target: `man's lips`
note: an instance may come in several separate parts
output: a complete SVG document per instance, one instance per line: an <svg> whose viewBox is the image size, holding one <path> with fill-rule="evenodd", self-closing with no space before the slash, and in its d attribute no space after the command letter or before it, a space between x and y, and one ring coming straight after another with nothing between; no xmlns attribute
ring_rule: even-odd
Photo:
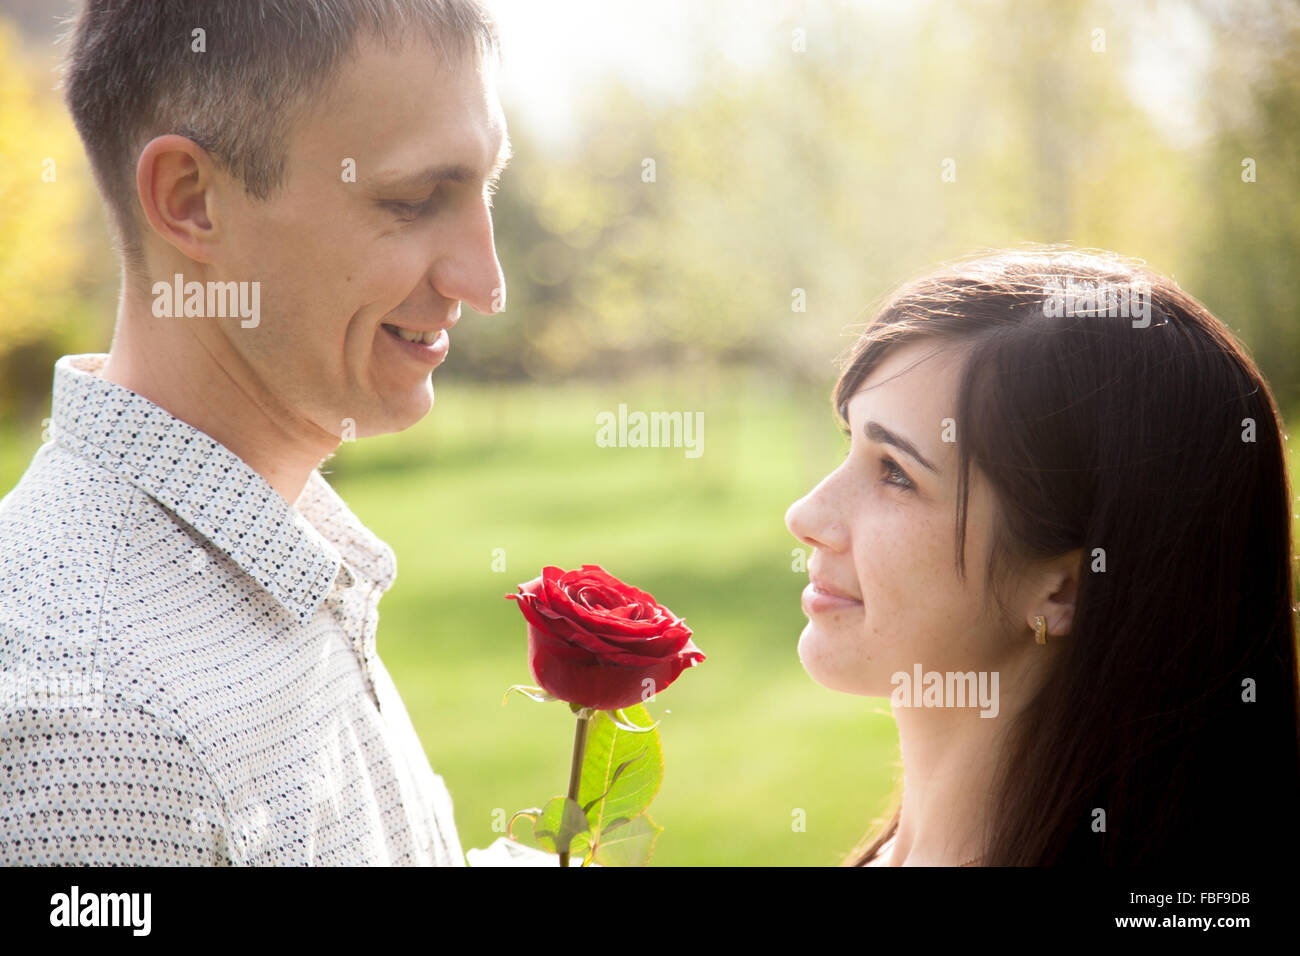
<svg viewBox="0 0 1300 956"><path fill-rule="evenodd" d="M449 349L449 338L445 326L423 331L411 329L406 329L407 335L421 334L421 339L413 341L399 333L399 327L384 322L383 327L383 335L392 341L399 351L421 362L430 368L439 364L445 359ZM428 342L423 341L424 336L428 338Z"/></svg>
<svg viewBox="0 0 1300 956"><path fill-rule="evenodd" d="M391 323L383 323L384 330L393 336L415 344L429 345L439 338L441 332L449 328L447 324L437 325L430 328L422 328L410 326L401 326Z"/></svg>

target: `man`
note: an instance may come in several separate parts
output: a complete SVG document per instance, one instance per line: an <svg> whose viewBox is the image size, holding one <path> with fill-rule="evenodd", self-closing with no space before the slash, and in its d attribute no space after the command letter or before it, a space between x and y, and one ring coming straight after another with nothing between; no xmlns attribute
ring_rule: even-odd
<svg viewBox="0 0 1300 956"><path fill-rule="evenodd" d="M0 509L0 864L464 864L447 788L433 771L375 646L378 599L394 580L394 553L355 517L316 470L344 439L401 430L420 420L434 404L430 373L442 362L463 301L484 314L503 308L504 282L494 245L489 197L510 149L494 81L499 49L495 26L476 0L175 0L166 4L88 0L75 22L63 86L113 223L124 281L110 354L65 356L55 366L51 436Z"/></svg>

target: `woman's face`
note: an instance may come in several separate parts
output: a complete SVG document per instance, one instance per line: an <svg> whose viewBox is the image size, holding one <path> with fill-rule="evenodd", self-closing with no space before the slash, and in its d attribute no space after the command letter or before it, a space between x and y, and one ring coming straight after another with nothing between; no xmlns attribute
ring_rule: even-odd
<svg viewBox="0 0 1300 956"><path fill-rule="evenodd" d="M868 696L890 696L892 675L920 666L923 672L999 670L1009 655L1021 650L1011 629L995 617L997 602L984 599L983 584L990 539L991 497L979 473L972 468L966 543L966 582L959 580L956 568L956 442L963 424L956 420L956 388L966 348L923 339L894 348L846 403L852 443L844 462L788 510L785 521L793 534L813 549L808 562L810 584L802 599L809 620L797 645L803 666L816 681L831 689Z"/></svg>

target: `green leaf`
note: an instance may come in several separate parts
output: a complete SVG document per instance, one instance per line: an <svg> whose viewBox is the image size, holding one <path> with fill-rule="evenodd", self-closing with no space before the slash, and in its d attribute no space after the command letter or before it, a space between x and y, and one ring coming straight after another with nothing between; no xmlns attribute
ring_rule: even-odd
<svg viewBox="0 0 1300 956"><path fill-rule="evenodd" d="M636 755L620 764L611 778L610 783L610 789L629 765L646 753L646 748L642 748ZM608 788L606 791L583 806L583 813L589 813L595 804L608 793Z"/></svg>
<svg viewBox="0 0 1300 956"><path fill-rule="evenodd" d="M632 819L642 815L659 790L663 779L663 759L659 731L654 729L635 732L620 729L607 712L601 711L594 715L589 726L577 803L585 808L592 838L599 844L602 829L619 818ZM641 728L653 724L643 705L626 708L626 718Z"/></svg>
<svg viewBox="0 0 1300 956"><path fill-rule="evenodd" d="M578 803L566 797L557 797L549 801L534 825L534 838L542 848L554 853L569 852L574 855L586 854L590 845L588 837L590 832L588 820Z"/></svg>
<svg viewBox="0 0 1300 956"><path fill-rule="evenodd" d="M647 813L630 820L620 819L606 828L597 847L591 855L595 862L606 867L645 866L652 854L655 841L663 828L654 823Z"/></svg>

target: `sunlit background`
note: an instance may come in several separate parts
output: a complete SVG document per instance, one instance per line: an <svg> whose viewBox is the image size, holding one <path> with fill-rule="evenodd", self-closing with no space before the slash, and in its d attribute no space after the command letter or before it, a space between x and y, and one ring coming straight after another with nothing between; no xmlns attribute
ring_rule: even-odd
<svg viewBox="0 0 1300 956"><path fill-rule="evenodd" d="M487 846L501 817L564 791L572 725L567 709L500 697L508 685L528 681L522 618L504 595L548 565L598 564L654 594L689 622L709 660L660 696L667 776L650 814L662 825L655 864L837 863L887 805L897 778L897 739L886 701L839 696L812 683L795 656L803 575L783 511L837 464L844 448L829 415L835 361L881 296L898 283L952 256L1025 241L1070 242L1140 257L1202 300L1246 341L1292 423L1300 419L1300 6L1281 2L770 2L495 0L506 55L501 90L516 154L494 202L498 248L511 293L504 315L465 312L429 418L405 433L345 445L324 469L355 512L397 551L399 579L383 603L378 647L405 698L432 762L451 787L464 847ZM41 440L54 360L66 353L108 351L118 282L104 220L78 140L54 86L58 2L0 2L0 495L12 488ZM596 447L594 417L623 403L631 409L704 412L704 451ZM41 181L45 159L56 159L57 182Z"/></svg>

